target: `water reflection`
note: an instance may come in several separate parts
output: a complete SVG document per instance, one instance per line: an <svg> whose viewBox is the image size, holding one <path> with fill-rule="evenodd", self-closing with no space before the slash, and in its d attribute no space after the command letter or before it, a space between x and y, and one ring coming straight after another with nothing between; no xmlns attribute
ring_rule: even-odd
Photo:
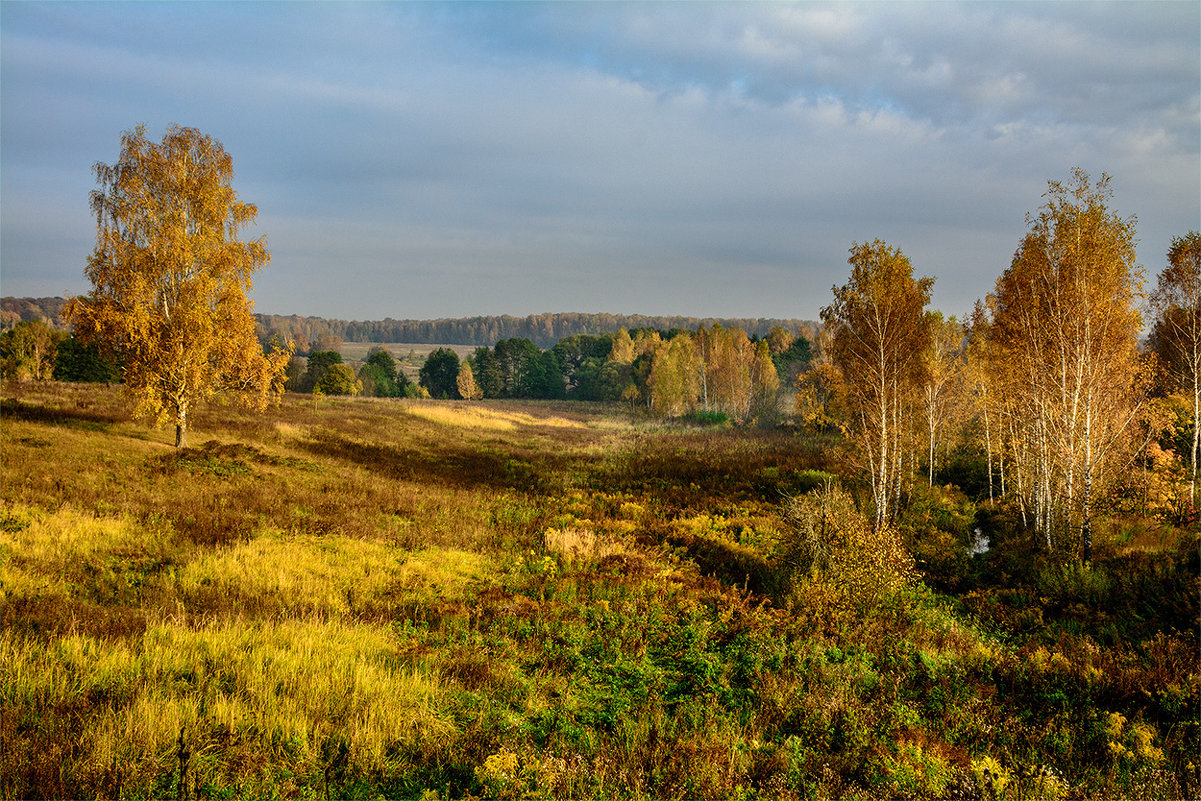
<svg viewBox="0 0 1201 801"><path fill-rule="evenodd" d="M983 555L990 550L990 538L978 528L973 531L974 536L972 541L968 547L967 552L969 556Z"/></svg>

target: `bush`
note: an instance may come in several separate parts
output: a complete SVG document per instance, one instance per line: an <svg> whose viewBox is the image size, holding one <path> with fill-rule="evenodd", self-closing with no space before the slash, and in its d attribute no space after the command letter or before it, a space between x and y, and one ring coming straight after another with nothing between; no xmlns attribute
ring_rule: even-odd
<svg viewBox="0 0 1201 801"><path fill-rule="evenodd" d="M856 509L850 494L838 486L829 485L819 490L792 499L784 506L783 515L788 527L782 535L779 556L784 572L794 585L800 582L822 585L832 590L832 605L863 610L874 607L887 596L915 578L914 561L903 546L898 531L890 525L873 528L865 516Z"/></svg>
<svg viewBox="0 0 1201 801"><path fill-rule="evenodd" d="M698 410L689 413L679 418L680 422L691 425L700 426L716 426L725 427L730 425L730 420L728 415L722 412L716 411L710 411Z"/></svg>
<svg viewBox="0 0 1201 801"><path fill-rule="evenodd" d="M358 395L362 389L362 382L356 380L353 371L348 365L339 363L330 366L315 386L315 390L319 390L321 394L330 395Z"/></svg>

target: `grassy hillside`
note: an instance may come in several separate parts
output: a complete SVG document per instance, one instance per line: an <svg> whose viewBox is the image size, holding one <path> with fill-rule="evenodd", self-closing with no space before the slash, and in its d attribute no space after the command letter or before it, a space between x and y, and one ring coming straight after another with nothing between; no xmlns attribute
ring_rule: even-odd
<svg viewBox="0 0 1201 801"><path fill-rule="evenodd" d="M524 404L289 398L263 416L216 406L196 416L192 449L177 454L167 434L129 422L117 387L5 384L0 437L0 796L250 798L272 797L1041 798L1186 798L1199 791L1199 684L1196 535L1147 521L1116 522L1098 534L1098 561L1085 567L1045 563L1021 535L994 519L992 552L968 558L976 507L954 490L913 491L902 523L924 580L869 606L843 603L836 588L789 572L792 530L779 513L785 499L833 481L839 444L780 432L662 426L591 404Z"/></svg>

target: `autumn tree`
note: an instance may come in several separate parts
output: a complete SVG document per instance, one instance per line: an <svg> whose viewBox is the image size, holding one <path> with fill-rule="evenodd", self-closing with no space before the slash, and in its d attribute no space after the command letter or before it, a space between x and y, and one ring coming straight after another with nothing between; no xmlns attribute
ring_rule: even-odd
<svg viewBox="0 0 1201 801"><path fill-rule="evenodd" d="M91 207L97 219L97 241L84 271L94 287L87 296L73 299L64 311L82 342L98 342L119 356L125 386L136 403L136 413L160 424L175 423L177 449L186 446L190 412L200 403L220 392L258 410L281 394L289 352L274 350L268 355L257 341L251 303L247 297L252 275L270 260L262 238L242 242L240 232L256 220L257 207L240 201L232 187L232 160L218 141L191 128L172 126L157 145L148 139L144 125L122 135L120 156L115 164L96 164L95 172L100 188L91 193Z"/></svg>
<svg viewBox="0 0 1201 801"><path fill-rule="evenodd" d="M716 323L702 340L706 346L700 356L704 360L703 369L706 410L720 411L735 419L744 420L748 412L752 395L750 367L753 359L753 349L745 332L738 328L727 329Z"/></svg>
<svg viewBox="0 0 1201 801"><path fill-rule="evenodd" d="M933 284L932 278L913 279L911 264L901 251L877 239L870 243L855 243L850 250L851 278L845 286L833 288L834 302L821 310L822 321L830 332L830 357L843 376L850 417L850 429L869 470L877 528L891 521L900 495L904 451L909 430L907 413L916 390L924 380L923 355L929 347L929 322L924 312Z"/></svg>
<svg viewBox="0 0 1201 801"><path fill-rule="evenodd" d="M986 303L985 321L973 323L987 339L988 377L994 384L993 395L1001 400L1012 487L1051 550L1079 541L1081 558L1091 559L1093 510L1097 496L1128 457L1132 431L1145 393L1144 371L1136 345L1142 321L1136 305L1142 291L1142 270L1136 263L1134 218L1121 218L1107 206L1112 195L1105 175L1093 186L1086 172L1076 169L1070 183L1050 182L1044 206L1028 219L1029 230Z"/></svg>
<svg viewBox="0 0 1201 801"><path fill-rule="evenodd" d="M323 374L314 388L314 393L320 395L359 395L362 391L363 386L362 382L356 379L353 369L345 363L338 363L330 366Z"/></svg>
<svg viewBox="0 0 1201 801"><path fill-rule="evenodd" d="M680 333L660 345L653 358L649 379L650 403L652 408L664 416L675 417L695 410L698 394L698 357L692 336L687 333Z"/></svg>
<svg viewBox="0 0 1201 801"><path fill-rule="evenodd" d="M651 378L656 355L663 346L662 338L657 331L641 330L633 338L633 351L634 357L630 365L630 383L623 389L622 398L629 401L632 406L636 403L645 404L648 409L653 408L653 394L651 390Z"/></svg>
<svg viewBox="0 0 1201 801"><path fill-rule="evenodd" d="M613 338L611 347L608 356L609 360L620 363L631 363L635 357L635 347L634 342L626 328L622 327Z"/></svg>
<svg viewBox="0 0 1201 801"><path fill-rule="evenodd" d="M483 398L483 393L475 381L470 362L469 360L462 360L457 378L456 384L460 397L466 400L477 400Z"/></svg>
<svg viewBox="0 0 1201 801"><path fill-rule="evenodd" d="M1201 436L1201 292L1201 233L1194 231L1183 237L1174 237L1167 255L1168 265L1159 275L1157 289L1151 296L1151 307L1156 316L1149 342L1165 372L1170 390L1188 392L1191 396L1192 417L1190 497L1195 507L1196 503L1199 440Z"/></svg>
<svg viewBox="0 0 1201 801"><path fill-rule="evenodd" d="M938 445L944 438L961 405L965 390L965 335L963 327L954 316L944 318L940 311L927 312L927 322L930 329L929 345L925 354L926 380L921 388L921 403L927 460L928 484L933 487L936 469Z"/></svg>
<svg viewBox="0 0 1201 801"><path fill-rule="evenodd" d="M978 300L966 326L966 356L964 373L965 395L970 410L983 429L985 450L988 493L989 501L995 501L997 479L1001 480L1001 493L1004 494L1003 421L1006 405L1000 393L1003 383L992 371L999 364L994 351L996 344L990 334L988 314L985 305ZM999 458L999 469L993 469Z"/></svg>
<svg viewBox="0 0 1201 801"><path fill-rule="evenodd" d="M780 326L773 326L763 338L767 342L771 352L773 355L785 352L796 340L795 334L791 331Z"/></svg>
<svg viewBox="0 0 1201 801"><path fill-rule="evenodd" d="M795 382L794 414L798 422L808 429L818 432L836 431L845 432L847 419L846 402L846 389L842 374L832 362L822 360L798 376Z"/></svg>
<svg viewBox="0 0 1201 801"><path fill-rule="evenodd" d="M329 369L336 365L343 363L343 358L339 352L331 350L317 350L309 354L304 372L300 377L298 384L298 391L305 392L312 392L319 383Z"/></svg>
<svg viewBox="0 0 1201 801"><path fill-rule="evenodd" d="M774 425L778 419L779 406L778 399L780 383L768 342L761 339L753 348L754 352L751 358L750 375L752 394L748 412L748 420L757 420L760 425Z"/></svg>
<svg viewBox="0 0 1201 801"><path fill-rule="evenodd" d="M67 335L53 330L42 320L19 322L15 327L0 335L0 368L5 377L23 381L51 379L55 368L57 352L60 344Z"/></svg>

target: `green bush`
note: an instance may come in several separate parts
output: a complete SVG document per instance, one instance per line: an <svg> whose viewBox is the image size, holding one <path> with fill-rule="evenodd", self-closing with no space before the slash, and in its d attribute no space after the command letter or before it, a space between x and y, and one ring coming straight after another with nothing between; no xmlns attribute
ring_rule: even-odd
<svg viewBox="0 0 1201 801"><path fill-rule="evenodd" d="M730 419L728 415L722 412L716 411L710 411L698 410L689 413L679 418L680 422L692 425L709 427L707 426L726 427L730 425Z"/></svg>

